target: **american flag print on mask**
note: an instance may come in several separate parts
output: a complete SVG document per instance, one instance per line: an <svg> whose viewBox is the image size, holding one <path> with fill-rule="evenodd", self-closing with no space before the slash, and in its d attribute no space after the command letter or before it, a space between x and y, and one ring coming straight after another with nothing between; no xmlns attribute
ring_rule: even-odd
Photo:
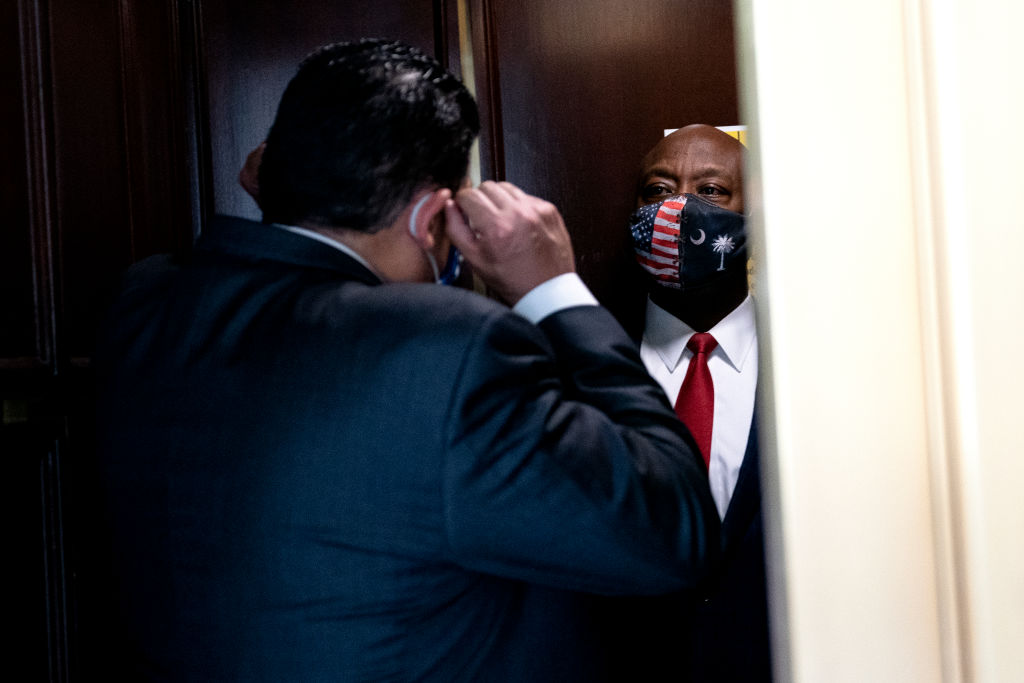
<svg viewBox="0 0 1024 683"><path fill-rule="evenodd" d="M686 202L685 197L669 198L661 203L647 205L637 210L632 225L632 237L637 260L642 267L663 285L680 289L679 246L680 224L682 212Z"/></svg>

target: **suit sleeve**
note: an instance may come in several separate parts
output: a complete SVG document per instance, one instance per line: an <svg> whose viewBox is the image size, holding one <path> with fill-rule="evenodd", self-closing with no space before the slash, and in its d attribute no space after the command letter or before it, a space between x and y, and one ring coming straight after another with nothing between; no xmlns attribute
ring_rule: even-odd
<svg viewBox="0 0 1024 683"><path fill-rule="evenodd" d="M564 589L606 594L655 594L693 586L703 578L717 553L719 527L705 472L690 437L643 366L633 344L606 309L592 306L572 308L547 317L538 328L511 314L496 314L480 329L467 352L447 416L444 494L447 539L456 562L471 569Z"/></svg>

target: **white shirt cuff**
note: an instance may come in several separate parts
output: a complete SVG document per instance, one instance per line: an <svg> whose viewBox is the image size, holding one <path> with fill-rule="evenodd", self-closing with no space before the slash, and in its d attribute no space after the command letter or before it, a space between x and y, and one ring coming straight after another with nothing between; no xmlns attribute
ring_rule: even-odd
<svg viewBox="0 0 1024 683"><path fill-rule="evenodd" d="M576 273L565 273L548 280L532 289L513 306L513 311L535 324L552 314L562 310L576 306L589 305L595 306L599 303Z"/></svg>

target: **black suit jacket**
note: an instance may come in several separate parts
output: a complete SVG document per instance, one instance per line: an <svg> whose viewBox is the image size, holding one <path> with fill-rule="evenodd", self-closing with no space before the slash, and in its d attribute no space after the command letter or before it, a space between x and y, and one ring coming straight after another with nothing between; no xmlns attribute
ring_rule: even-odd
<svg viewBox="0 0 1024 683"><path fill-rule="evenodd" d="M686 590L663 596L631 598L595 598L594 610L601 627L604 650L609 658L606 679L613 681L660 681L712 683L767 683L772 680L768 620L756 421L756 416L735 490L722 525L720 560L710 577L695 590Z"/></svg>
<svg viewBox="0 0 1024 683"><path fill-rule="evenodd" d="M755 410L740 473L721 528L721 554L713 573L697 589L680 591L666 596L631 598L598 598L594 609L601 627L605 650L609 653L608 678L614 681L665 681L705 683L768 683L772 680L766 583L757 417ZM633 330L634 341L639 345L640 331Z"/></svg>
<svg viewBox="0 0 1024 683"><path fill-rule="evenodd" d="M757 426L757 418L755 414L739 477L722 526L722 553L719 568L693 597L685 596L681 601L683 608L692 610L693 618L688 659L691 678L696 681L747 682L755 683L772 681L769 639Z"/></svg>
<svg viewBox="0 0 1024 683"><path fill-rule="evenodd" d="M218 219L185 264L158 257L138 264L128 275L97 357L100 392L99 436L125 634L119 672L135 680L592 680L602 672L584 592L652 595L699 583L716 552L717 517L693 443L648 375L628 337L603 308L579 307L554 314L536 326L475 293L430 285L385 283L337 249L286 231L237 219Z"/></svg>

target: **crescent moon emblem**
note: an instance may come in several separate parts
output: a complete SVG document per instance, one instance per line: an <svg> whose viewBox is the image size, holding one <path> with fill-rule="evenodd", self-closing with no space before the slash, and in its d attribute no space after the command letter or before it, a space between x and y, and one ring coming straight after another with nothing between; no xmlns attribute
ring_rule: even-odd
<svg viewBox="0 0 1024 683"><path fill-rule="evenodd" d="M698 229L699 239L695 239L691 234L690 238L689 238L692 244L697 245L703 244L706 238L705 232L701 229Z"/></svg>

